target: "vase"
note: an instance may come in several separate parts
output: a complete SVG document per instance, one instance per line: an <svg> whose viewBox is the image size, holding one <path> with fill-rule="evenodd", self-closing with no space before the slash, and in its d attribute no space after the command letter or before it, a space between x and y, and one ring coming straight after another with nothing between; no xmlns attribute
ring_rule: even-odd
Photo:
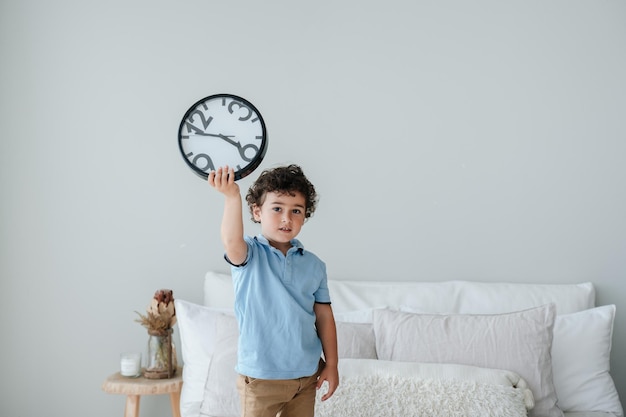
<svg viewBox="0 0 626 417"><path fill-rule="evenodd" d="M162 331L148 331L149 337L147 351L147 360L146 367L144 371L144 377L151 379L161 379L170 378L176 374L177 363L175 346L172 339L173 328Z"/></svg>

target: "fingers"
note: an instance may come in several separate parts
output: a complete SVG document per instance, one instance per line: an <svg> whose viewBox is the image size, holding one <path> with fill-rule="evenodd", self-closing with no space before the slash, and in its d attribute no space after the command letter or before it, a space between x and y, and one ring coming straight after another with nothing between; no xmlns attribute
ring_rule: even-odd
<svg viewBox="0 0 626 417"><path fill-rule="evenodd" d="M327 389L326 393L322 396L321 400L324 401L331 397L337 389L338 385L338 375L331 375L327 378L322 374L317 382L317 389L321 388L324 382L327 382Z"/></svg>
<svg viewBox="0 0 626 417"><path fill-rule="evenodd" d="M216 170L210 172L208 176L207 180L210 185L215 188L222 189L230 184L234 183L234 168L230 168L227 166L223 166L225 167L220 167Z"/></svg>
<svg viewBox="0 0 626 417"><path fill-rule="evenodd" d="M337 387L337 385L331 386L329 383L327 392L321 397L321 400L324 401L331 397L334 393Z"/></svg>
<svg viewBox="0 0 626 417"><path fill-rule="evenodd" d="M316 385L316 389L319 390L322 386L325 380L326 379L322 379L321 375L320 378L319 377Z"/></svg>

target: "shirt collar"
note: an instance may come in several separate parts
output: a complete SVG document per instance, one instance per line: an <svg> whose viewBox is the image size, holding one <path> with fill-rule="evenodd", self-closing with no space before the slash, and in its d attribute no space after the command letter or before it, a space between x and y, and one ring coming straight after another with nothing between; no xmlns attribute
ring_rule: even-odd
<svg viewBox="0 0 626 417"><path fill-rule="evenodd" d="M290 242L292 246L289 250L290 251L296 251L302 255L304 252L304 248L301 242L297 239L292 239ZM270 245L268 240L261 234L258 235L254 238L261 243L269 247L270 247L274 248Z"/></svg>

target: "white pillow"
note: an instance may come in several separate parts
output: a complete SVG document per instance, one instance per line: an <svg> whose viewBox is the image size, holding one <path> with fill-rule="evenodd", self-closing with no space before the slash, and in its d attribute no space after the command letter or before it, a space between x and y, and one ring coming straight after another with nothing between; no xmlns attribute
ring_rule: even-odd
<svg viewBox="0 0 626 417"><path fill-rule="evenodd" d="M565 411L596 411L609 412L619 416L623 415L623 410L612 378L610 374L610 357L614 319L616 310L615 305L608 305L570 314L556 316L552 352L553 377L560 408Z"/></svg>
<svg viewBox="0 0 626 417"><path fill-rule="evenodd" d="M216 341L213 355L203 390L203 399L200 409L200 416L234 416L240 415L239 397L236 386L237 374L235 368L237 360L238 328L236 317L223 315L216 318L215 324L216 330Z"/></svg>
<svg viewBox="0 0 626 417"><path fill-rule="evenodd" d="M385 309L374 311L374 325L378 357L382 360L388 360L433 363L450 363L509 370L517 373L528 382L535 399L535 406L529 416L563 417L563 412L556 406L557 398L553 382L551 359L551 350L554 322L556 313L554 304L513 313L490 315L447 315L415 314Z"/></svg>
<svg viewBox="0 0 626 417"><path fill-rule="evenodd" d="M383 305L378 307L359 310L346 312L337 312L333 309L334 317L336 322L364 323L373 323L373 311L376 309L383 309L389 306Z"/></svg>
<svg viewBox="0 0 626 417"><path fill-rule="evenodd" d="M218 317L226 315L222 312L179 299L175 299L175 307L181 342L181 353L184 364L183 371L183 383L180 402L181 417L195 417L199 415L201 403L204 396L204 388L216 341Z"/></svg>
<svg viewBox="0 0 626 417"><path fill-rule="evenodd" d="M497 314L523 310L547 304L554 303L558 314L566 314L595 307L595 289L592 283L568 284L554 284L495 283L463 281L425 282L406 281L400 282L390 280L374 282L366 281L346 281L329 279L328 284L334 312L339 313L362 310L378 306L385 306L396 309L403 305L416 310L432 313L481 314Z"/></svg>
<svg viewBox="0 0 626 417"><path fill-rule="evenodd" d="M350 358L373 359L377 359L376 348L376 340L372 323L356 323L336 322L338 355L338 359Z"/></svg>
<svg viewBox="0 0 626 417"><path fill-rule="evenodd" d="M232 276L229 274L210 271L206 273L204 283L204 296L203 300L205 306L226 309L234 309L234 292Z"/></svg>

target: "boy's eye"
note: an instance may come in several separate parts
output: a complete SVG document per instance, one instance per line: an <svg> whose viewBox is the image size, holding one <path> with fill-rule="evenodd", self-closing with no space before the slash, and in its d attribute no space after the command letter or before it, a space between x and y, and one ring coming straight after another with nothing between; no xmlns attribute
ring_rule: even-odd
<svg viewBox="0 0 626 417"><path fill-rule="evenodd" d="M299 209L294 209L292 212L295 214L300 214L301 212L301 210Z"/></svg>
<svg viewBox="0 0 626 417"><path fill-rule="evenodd" d="M273 207L272 210L276 212L280 212L281 210L281 208L279 207Z"/></svg>

